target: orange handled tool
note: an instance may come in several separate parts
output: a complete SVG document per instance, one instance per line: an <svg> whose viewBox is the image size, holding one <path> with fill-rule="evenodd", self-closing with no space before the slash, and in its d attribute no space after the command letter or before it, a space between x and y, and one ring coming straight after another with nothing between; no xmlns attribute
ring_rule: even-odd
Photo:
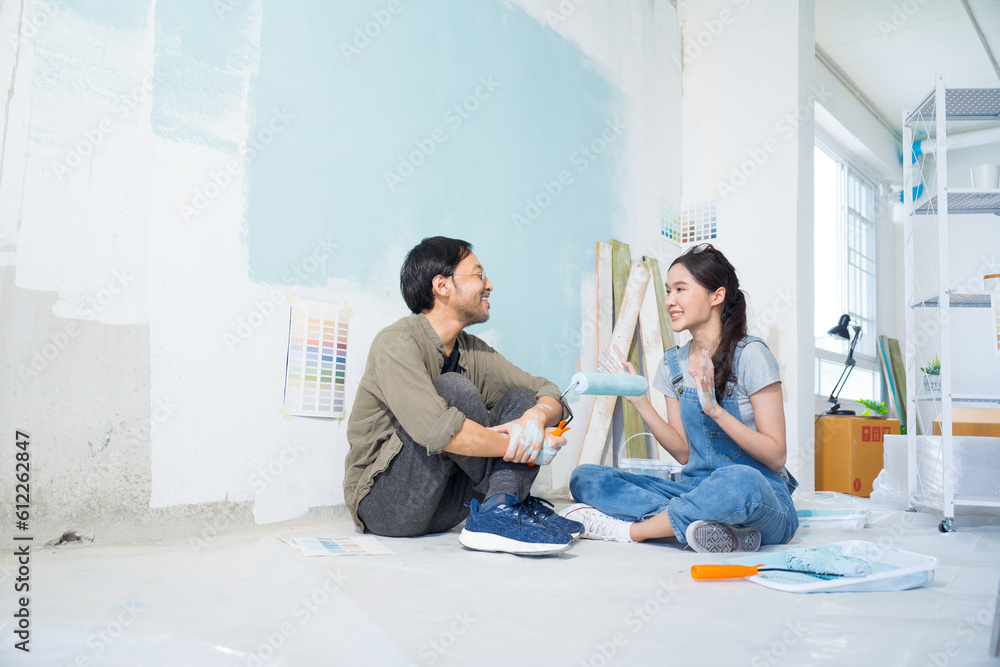
<svg viewBox="0 0 1000 667"><path fill-rule="evenodd" d="M562 420L554 431L551 435L556 436L560 436L571 428L567 426L568 420ZM532 461L526 464L529 467L534 467L535 464Z"/></svg>
<svg viewBox="0 0 1000 667"><path fill-rule="evenodd" d="M691 576L695 579L720 579L741 578L768 571L789 572L809 575L821 578L838 577L844 576L843 574L816 572L783 568L763 567L763 565L751 566L719 564L708 564L704 565L695 565L691 567Z"/></svg>

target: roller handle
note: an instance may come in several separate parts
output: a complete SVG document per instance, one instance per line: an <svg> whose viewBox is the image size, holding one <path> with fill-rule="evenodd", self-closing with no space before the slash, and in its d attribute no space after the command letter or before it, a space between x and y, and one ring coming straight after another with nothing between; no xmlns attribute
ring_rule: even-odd
<svg viewBox="0 0 1000 667"><path fill-rule="evenodd" d="M695 565L691 567L691 576L695 579L718 579L741 578L758 574L758 569L762 565L754 566L732 565L705 564L707 565Z"/></svg>

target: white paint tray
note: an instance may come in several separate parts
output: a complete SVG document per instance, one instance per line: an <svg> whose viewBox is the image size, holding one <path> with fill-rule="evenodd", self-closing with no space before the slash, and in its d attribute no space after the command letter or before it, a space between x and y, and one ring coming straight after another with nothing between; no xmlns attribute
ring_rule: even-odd
<svg viewBox="0 0 1000 667"><path fill-rule="evenodd" d="M876 592L899 591L922 586L933 581L935 569L939 563L938 558L883 546L859 539L832 543L843 548L843 554L868 561L872 567L872 574L862 577L839 577L828 579L821 579L804 574L781 572L769 572L747 577L750 581L776 590L799 593L828 592ZM724 564L732 564L769 567L786 567L786 551L756 553L745 557L724 560Z"/></svg>
<svg viewBox="0 0 1000 667"><path fill-rule="evenodd" d="M808 509L797 511L799 528L830 528L859 529L864 527L869 517L869 510L865 509Z"/></svg>

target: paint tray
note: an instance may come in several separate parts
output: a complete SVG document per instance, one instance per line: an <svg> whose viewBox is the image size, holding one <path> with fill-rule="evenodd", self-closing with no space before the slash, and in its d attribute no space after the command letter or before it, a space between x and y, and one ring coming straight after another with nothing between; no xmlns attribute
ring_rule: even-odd
<svg viewBox="0 0 1000 667"><path fill-rule="evenodd" d="M826 580L805 574L781 572L770 572L747 577L750 581L780 591L799 593L828 592L876 592L899 591L926 585L933 581L935 569L940 562L934 557L882 546L868 541L851 540L833 543L843 549L843 554L868 561L872 567L872 573L863 577L839 577ZM759 552L748 556L721 561L725 564L758 565L786 568L786 551Z"/></svg>
<svg viewBox="0 0 1000 667"><path fill-rule="evenodd" d="M810 509L797 511L799 527L811 529L820 528L859 529L864 527L870 515L868 509Z"/></svg>

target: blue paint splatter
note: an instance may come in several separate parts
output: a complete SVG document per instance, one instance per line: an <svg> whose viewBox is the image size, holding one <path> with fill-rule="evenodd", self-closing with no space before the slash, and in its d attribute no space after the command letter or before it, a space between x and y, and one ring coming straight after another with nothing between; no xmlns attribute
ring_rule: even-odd
<svg viewBox="0 0 1000 667"><path fill-rule="evenodd" d="M403 253L426 236L441 234L470 240L495 287L490 327L497 329L502 353L521 367L564 384L573 373L578 343L581 273L593 271L595 242L608 239L619 208L615 192L615 154L625 144L622 128L614 129L619 92L589 66L577 48L521 11L494 0L400 3L401 12L389 15L384 1L332 5L318 0L293 0L263 7L260 72L255 84L256 136L265 129L275 109L287 109L296 118L256 155L248 170L247 233L251 278L262 283L324 284L330 276L392 285ZM320 269L295 279L292 272L315 248L317 239L332 236L341 244Z"/></svg>

